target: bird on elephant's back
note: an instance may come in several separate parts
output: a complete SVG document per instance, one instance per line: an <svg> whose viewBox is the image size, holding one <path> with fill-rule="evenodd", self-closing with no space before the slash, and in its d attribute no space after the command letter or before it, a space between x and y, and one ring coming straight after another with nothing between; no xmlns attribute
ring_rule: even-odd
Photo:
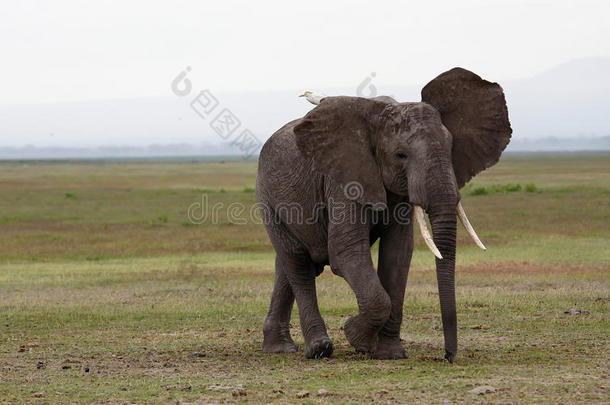
<svg viewBox="0 0 610 405"><path fill-rule="evenodd" d="M436 257L436 269L447 360L454 362L457 354L457 324L455 288L456 217L460 218L477 245L484 249L461 205L459 190L475 175L496 163L512 134L503 89L465 69L455 68L438 76L422 89L422 102L400 103L389 97L366 98L354 97L315 97L316 107L303 117L284 125L266 142L260 154L257 182L257 196L267 231L276 252L275 282L268 313L264 323L263 350L267 352L294 352L298 350L288 331L291 311L296 298L305 342L305 356L311 358L331 356L333 349L317 304L315 278L326 265L348 282L357 297L359 314L348 319L344 328L345 335L354 348L375 358L392 359L407 357L400 339L404 295L413 247L413 216L427 245ZM369 246L380 238L378 272L374 269ZM425 213L430 219L432 234L427 228Z"/></svg>

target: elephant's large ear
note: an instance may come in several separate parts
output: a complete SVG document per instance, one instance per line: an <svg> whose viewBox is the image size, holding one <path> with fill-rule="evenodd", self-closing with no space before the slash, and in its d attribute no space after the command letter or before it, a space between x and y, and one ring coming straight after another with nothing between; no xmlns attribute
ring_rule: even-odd
<svg viewBox="0 0 610 405"><path fill-rule="evenodd" d="M376 120L387 104L379 101L356 97L326 97L295 126L294 131L298 148L305 157L312 159L314 170L329 176L343 187L346 196L363 204L370 204L375 210L386 205L386 193L375 157L373 139Z"/></svg>
<svg viewBox="0 0 610 405"><path fill-rule="evenodd" d="M492 83L467 70L460 68L455 68L440 75L427 84L422 90L422 101L432 105L440 112L443 123L453 136L453 166L459 188L463 187L473 176L497 163L502 152L509 143L512 131L510 124L503 89L496 83Z"/></svg>

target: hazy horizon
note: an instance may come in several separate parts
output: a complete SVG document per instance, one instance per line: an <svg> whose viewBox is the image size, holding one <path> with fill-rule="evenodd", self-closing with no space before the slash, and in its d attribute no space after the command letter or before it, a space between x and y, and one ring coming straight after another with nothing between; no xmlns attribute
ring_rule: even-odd
<svg viewBox="0 0 610 405"><path fill-rule="evenodd" d="M7 2L0 5L0 43L6 63L0 67L0 147L77 148L186 144L223 144L208 122L197 115L189 105L200 91L207 89L219 100L219 108L229 108L241 122L240 131L247 129L262 142L286 122L301 116L314 107L295 95L304 90L320 91L330 95L395 95L399 101L419 101L419 89L435 76L455 66L461 66L504 86L516 143L552 137L564 139L610 136L610 45L610 25L606 24L610 3L598 1L487 2L483 1L417 3L357 1L329 3L317 0L289 7L277 0L258 4L235 0L213 3L182 1L169 7L160 2L103 2L86 4L73 0L62 0L53 3ZM193 90L185 97L173 95L171 83L186 68ZM430 28L441 24L443 29Z"/></svg>

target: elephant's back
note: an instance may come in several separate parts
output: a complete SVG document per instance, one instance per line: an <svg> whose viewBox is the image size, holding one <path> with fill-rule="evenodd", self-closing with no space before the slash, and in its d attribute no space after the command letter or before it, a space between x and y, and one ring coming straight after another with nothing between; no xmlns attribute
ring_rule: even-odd
<svg viewBox="0 0 610 405"><path fill-rule="evenodd" d="M261 169L266 169L268 165L275 166L280 165L296 158L300 155L296 142L294 131L294 127L300 123L303 119L297 119L286 124L275 132L265 143L262 148L259 157L259 173Z"/></svg>
<svg viewBox="0 0 610 405"><path fill-rule="evenodd" d="M303 156L298 149L294 132L294 127L300 123L302 119L297 119L286 124L272 135L265 143L260 153L258 166L257 187L259 201L267 203L272 202L276 199L284 200L287 192L294 191L305 186L303 183L306 172L311 171L311 164Z"/></svg>

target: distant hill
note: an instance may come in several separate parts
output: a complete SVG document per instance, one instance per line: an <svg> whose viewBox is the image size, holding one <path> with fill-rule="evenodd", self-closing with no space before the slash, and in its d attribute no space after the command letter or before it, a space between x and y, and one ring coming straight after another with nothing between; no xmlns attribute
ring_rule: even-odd
<svg viewBox="0 0 610 405"><path fill-rule="evenodd" d="M87 155L154 156L192 152L211 155L232 153L239 156L240 150L216 134L209 125L214 115L222 108L229 108L241 122L239 130L248 129L263 142L284 123L303 115L314 106L296 97L302 90L270 92L213 93L220 103L212 116L203 119L192 110L190 103L202 88L183 98L175 96L121 100L106 100L89 102L18 105L0 105L0 159L14 155L36 157L37 152L50 156L82 153ZM534 77L521 80L503 81L499 78L492 78L501 83L506 93L510 117L514 132L509 150L581 150L599 149L609 150L608 141L610 134L610 58L588 58L571 61ZM422 83L417 86L377 86L379 94L392 94L400 101L417 101ZM356 95L356 83L353 88L315 89L330 95Z"/></svg>
<svg viewBox="0 0 610 405"><path fill-rule="evenodd" d="M563 147L573 147L582 150L594 145L608 149L608 143L602 139L610 135L610 57L603 58L587 58L574 60L527 79L503 81L499 78L487 78L483 72L479 72L483 77L500 83L505 91L513 133L513 139L509 147L513 148L516 143L520 149L528 145L554 149L559 145ZM400 100L419 100L419 88L412 86L384 86L383 90L397 95Z"/></svg>
<svg viewBox="0 0 610 405"><path fill-rule="evenodd" d="M506 93L510 116L516 138L529 138L593 136L610 136L610 58L592 58L576 60L559 66L544 73L528 79L502 83Z"/></svg>

